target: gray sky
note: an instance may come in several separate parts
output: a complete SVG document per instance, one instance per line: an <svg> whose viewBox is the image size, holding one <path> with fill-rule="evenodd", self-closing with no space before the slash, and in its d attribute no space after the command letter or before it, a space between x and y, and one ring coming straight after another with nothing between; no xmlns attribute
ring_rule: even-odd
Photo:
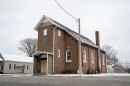
<svg viewBox="0 0 130 86"><path fill-rule="evenodd" d="M118 55L119 59L124 60L126 60L126 57L130 62L129 52L130 54L130 47L129 49L130 43L130 0L57 0L69 13L78 18L81 18L81 34L89 38L90 39L94 42L95 42L95 31L99 31L100 32L101 46L105 44L109 45L116 49L118 51ZM21 54L23 53L19 52L17 48L20 40L26 38L37 38L37 33L34 29L35 26L42 16L43 15L45 15L59 22L75 31L78 31L77 25L76 21L65 13L54 1L55 0L0 0L0 52L4 53L15 54Z"/></svg>

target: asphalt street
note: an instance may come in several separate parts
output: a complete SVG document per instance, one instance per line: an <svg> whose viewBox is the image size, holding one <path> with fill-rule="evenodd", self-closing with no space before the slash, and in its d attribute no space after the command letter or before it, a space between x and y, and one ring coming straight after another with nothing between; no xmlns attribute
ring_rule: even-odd
<svg viewBox="0 0 130 86"><path fill-rule="evenodd" d="M0 76L0 86L130 86L130 76L119 76L113 77L115 76L103 77L53 77L37 76Z"/></svg>

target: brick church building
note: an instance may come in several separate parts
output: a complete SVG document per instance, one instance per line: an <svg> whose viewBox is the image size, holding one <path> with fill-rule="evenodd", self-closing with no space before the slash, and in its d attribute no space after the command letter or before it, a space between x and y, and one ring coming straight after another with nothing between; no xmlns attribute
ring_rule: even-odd
<svg viewBox="0 0 130 86"><path fill-rule="evenodd" d="M66 73L73 74L77 74L79 69L79 51L78 53L79 47L78 49L79 44L78 40L79 38L78 33L68 28L52 19L44 15L38 23L35 28L36 31L38 31L38 49L37 53L34 54L34 59L33 74L59 74ZM96 44L94 43L89 39L88 38L81 35L80 40L81 38L81 49L82 73L87 73L91 71L95 71L95 73L106 73L106 55L104 51L100 49L99 33L100 32L96 31Z"/></svg>

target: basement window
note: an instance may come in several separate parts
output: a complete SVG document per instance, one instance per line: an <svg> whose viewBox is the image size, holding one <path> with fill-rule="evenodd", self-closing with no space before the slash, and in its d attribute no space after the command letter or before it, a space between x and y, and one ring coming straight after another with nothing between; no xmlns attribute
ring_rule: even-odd
<svg viewBox="0 0 130 86"><path fill-rule="evenodd" d="M91 63L95 64L94 63L94 53L92 51L91 56Z"/></svg>
<svg viewBox="0 0 130 86"><path fill-rule="evenodd" d="M72 53L70 49L69 48L66 52L66 62L72 62Z"/></svg>
<svg viewBox="0 0 130 86"><path fill-rule="evenodd" d="M44 29L44 36L48 35L47 34L47 29Z"/></svg>
<svg viewBox="0 0 130 86"><path fill-rule="evenodd" d="M84 49L83 54L83 58L82 56L83 62L86 62L86 51Z"/></svg>

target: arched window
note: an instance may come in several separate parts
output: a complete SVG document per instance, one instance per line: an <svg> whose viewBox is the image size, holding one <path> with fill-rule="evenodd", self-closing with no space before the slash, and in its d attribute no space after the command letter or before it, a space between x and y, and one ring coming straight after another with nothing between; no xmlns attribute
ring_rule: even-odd
<svg viewBox="0 0 130 86"><path fill-rule="evenodd" d="M69 48L66 52L66 62L72 62L72 53L70 49Z"/></svg>
<svg viewBox="0 0 130 86"><path fill-rule="evenodd" d="M44 35L43 33L44 36L47 35L47 29L44 29Z"/></svg>
<svg viewBox="0 0 130 86"><path fill-rule="evenodd" d="M94 53L92 51L91 56L91 63L95 64L94 63Z"/></svg>
<svg viewBox="0 0 130 86"><path fill-rule="evenodd" d="M82 56L83 62L86 62L86 51L84 49L83 54L83 58Z"/></svg>
<svg viewBox="0 0 130 86"><path fill-rule="evenodd" d="M105 65L104 55L102 53L102 65Z"/></svg>

